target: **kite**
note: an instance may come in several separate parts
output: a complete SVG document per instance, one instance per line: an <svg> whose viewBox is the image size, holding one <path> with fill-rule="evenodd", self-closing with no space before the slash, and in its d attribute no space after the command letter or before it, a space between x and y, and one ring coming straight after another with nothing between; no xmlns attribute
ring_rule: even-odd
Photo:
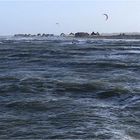
<svg viewBox="0 0 140 140"><path fill-rule="evenodd" d="M106 22L108 19L108 15L107 14L103 14L106 18Z"/></svg>

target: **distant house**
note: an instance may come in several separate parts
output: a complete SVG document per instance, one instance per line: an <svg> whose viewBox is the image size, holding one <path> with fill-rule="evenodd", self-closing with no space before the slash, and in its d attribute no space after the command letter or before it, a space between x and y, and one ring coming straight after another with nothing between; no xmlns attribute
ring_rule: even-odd
<svg viewBox="0 0 140 140"><path fill-rule="evenodd" d="M16 34L13 36L18 37L31 37L31 34Z"/></svg>
<svg viewBox="0 0 140 140"><path fill-rule="evenodd" d="M18 37L24 37L26 35L24 34L16 34L13 36Z"/></svg>
<svg viewBox="0 0 140 140"><path fill-rule="evenodd" d="M74 33L70 33L69 36L74 36L75 34Z"/></svg>
<svg viewBox="0 0 140 140"><path fill-rule="evenodd" d="M63 36L67 36L63 33L61 33L60 36L65 37Z"/></svg>
<svg viewBox="0 0 140 140"><path fill-rule="evenodd" d="M44 33L40 36L45 37L46 37L48 36Z"/></svg>
<svg viewBox="0 0 140 140"><path fill-rule="evenodd" d="M100 35L98 31L97 33L95 34L99 36Z"/></svg>
<svg viewBox="0 0 140 140"><path fill-rule="evenodd" d="M38 32L37 36L41 36L40 32L39 34Z"/></svg>
<svg viewBox="0 0 140 140"><path fill-rule="evenodd" d="M47 34L47 36L51 36L50 37L54 36L54 34Z"/></svg>
<svg viewBox="0 0 140 140"><path fill-rule="evenodd" d="M119 36L125 36L125 33L120 33Z"/></svg>
<svg viewBox="0 0 140 140"><path fill-rule="evenodd" d="M98 33L93 32L92 31L91 36L98 36L101 35L97 32Z"/></svg>
<svg viewBox="0 0 140 140"><path fill-rule="evenodd" d="M43 37L51 37L55 35L53 34L47 34L43 33L42 36Z"/></svg>
<svg viewBox="0 0 140 140"><path fill-rule="evenodd" d="M88 33L84 32L77 32L76 34L75 32L75 37L88 37L90 35Z"/></svg>

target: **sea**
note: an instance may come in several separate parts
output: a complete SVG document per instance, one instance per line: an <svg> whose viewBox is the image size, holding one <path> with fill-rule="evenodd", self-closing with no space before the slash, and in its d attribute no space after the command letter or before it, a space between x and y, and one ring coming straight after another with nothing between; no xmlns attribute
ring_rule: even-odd
<svg viewBox="0 0 140 140"><path fill-rule="evenodd" d="M136 39L97 39L83 38L61 37L35 37L31 38L15 37L10 36L6 37L0 37L0 139L82 139L105 140L140 140L140 40Z"/></svg>

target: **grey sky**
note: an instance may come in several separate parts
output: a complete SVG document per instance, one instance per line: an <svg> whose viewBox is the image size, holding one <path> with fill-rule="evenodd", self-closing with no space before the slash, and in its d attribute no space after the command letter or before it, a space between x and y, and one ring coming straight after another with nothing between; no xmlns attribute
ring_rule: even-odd
<svg viewBox="0 0 140 140"><path fill-rule="evenodd" d="M133 1L129 0L40 0L42 1L36 0L0 0L0 35L5 35L19 33L29 33L33 34L40 33L50 33L59 34L62 32L67 33L72 32L83 31L88 32L97 31L102 33L107 32L107 33L112 32L140 32L140 1L138 0ZM108 21L105 21L105 16L104 18L103 13L108 13L109 17ZM57 23L58 21L59 25Z"/></svg>

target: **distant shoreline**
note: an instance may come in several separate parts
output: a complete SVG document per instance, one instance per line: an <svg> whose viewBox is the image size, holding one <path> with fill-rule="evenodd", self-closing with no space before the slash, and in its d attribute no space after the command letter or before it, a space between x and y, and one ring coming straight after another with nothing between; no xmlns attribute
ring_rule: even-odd
<svg viewBox="0 0 140 140"><path fill-rule="evenodd" d="M124 36L118 35L102 35L104 36L100 35L102 36L89 36L89 38L102 39L140 39L140 35L122 35Z"/></svg>
<svg viewBox="0 0 140 140"><path fill-rule="evenodd" d="M49 34L39 34L35 35L27 34L15 34L14 37L28 37L26 38L31 37L52 37L56 36L60 37L64 37L68 38L66 37L70 38L68 37L75 38L87 38L91 39L89 38L94 39L140 39L140 34L123 34L125 33L121 34L109 34L105 35L101 34L102 35L98 34L100 35L91 35L87 33L83 32L77 32L77 33L70 35L65 35L64 33L59 35Z"/></svg>

